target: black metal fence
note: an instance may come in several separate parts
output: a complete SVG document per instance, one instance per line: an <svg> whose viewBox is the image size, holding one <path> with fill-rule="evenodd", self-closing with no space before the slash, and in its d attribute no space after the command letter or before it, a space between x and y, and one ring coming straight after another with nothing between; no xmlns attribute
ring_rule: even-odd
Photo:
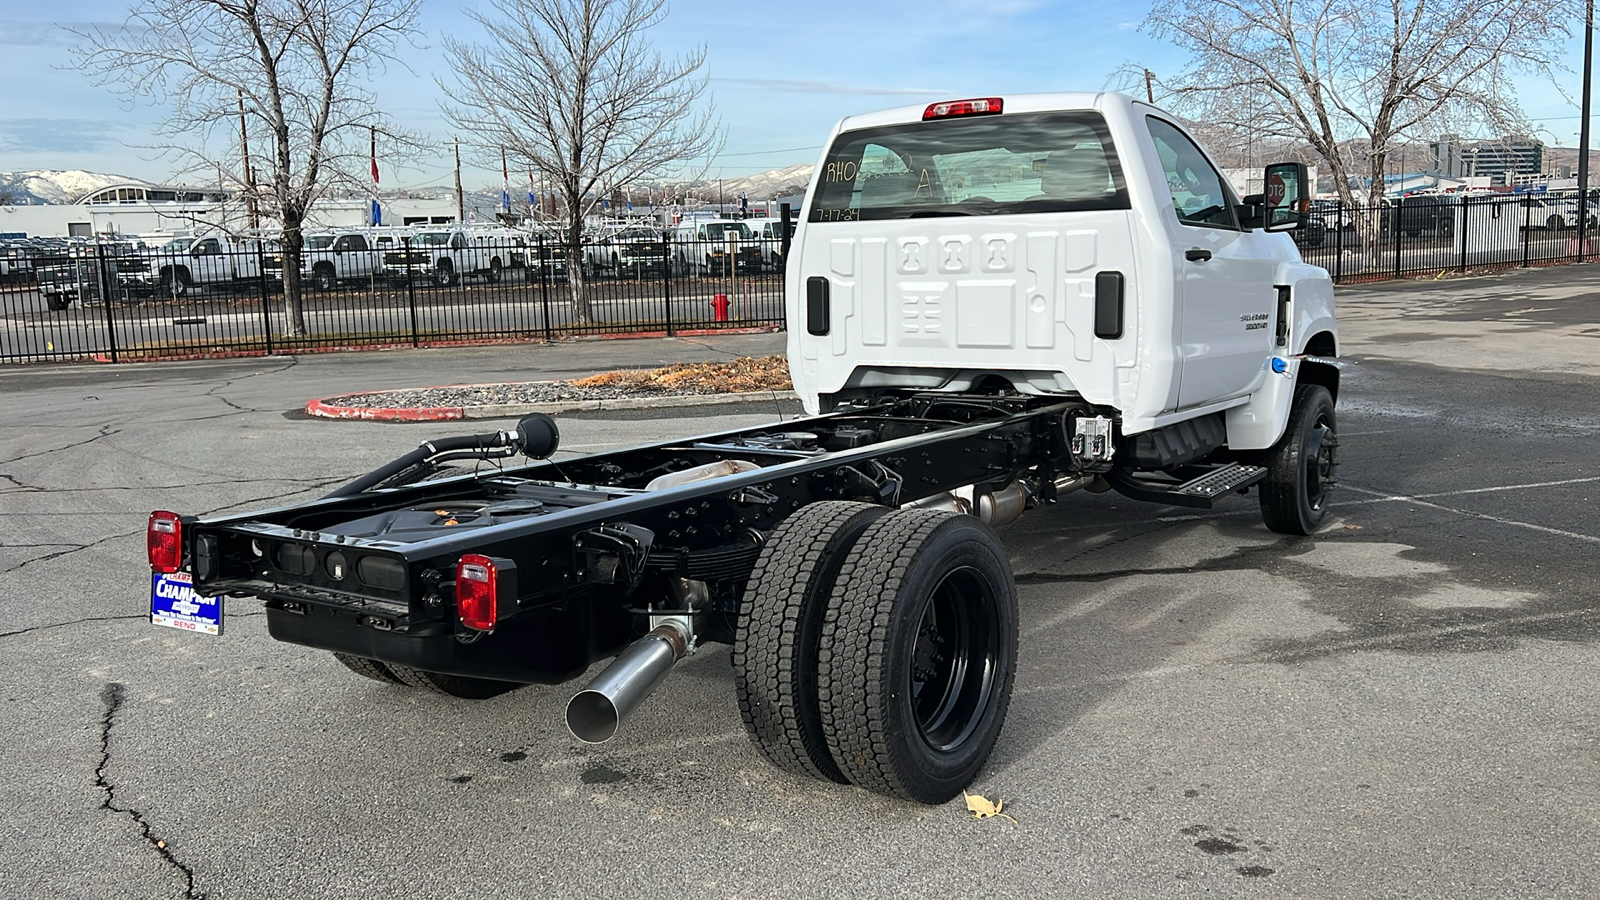
<svg viewBox="0 0 1600 900"><path fill-rule="evenodd" d="M1591 199L1580 222L1578 197L1571 193L1478 195L1436 194L1415 195L1376 207L1348 207L1336 202L1315 204L1310 225L1294 235L1305 261L1328 269L1336 282L1345 284L1441 273L1464 273L1514 267L1578 262L1600 258L1600 230L1595 227L1600 200Z"/></svg>
<svg viewBox="0 0 1600 900"><path fill-rule="evenodd" d="M108 242L0 248L0 363L94 359L113 361L241 353L285 353L324 349L524 339L549 341L576 335L694 331L783 325L782 252L777 241L686 242L664 235L594 242L571 260L559 242L535 235L478 236L464 231L366 233L358 243L307 249L302 267L304 290L298 311L283 302L281 259L269 243L215 239L151 251ZM1309 226L1294 236L1306 261L1326 268L1339 283L1583 261L1600 256L1595 200L1580 222L1576 197L1554 193L1486 196L1420 195L1371 209L1318 203ZM585 274L581 293L570 287L567 270L577 265Z"/></svg>
<svg viewBox="0 0 1600 900"><path fill-rule="evenodd" d="M548 341L580 335L709 331L783 324L782 250L777 241L685 242L658 235L648 240L596 241L571 260L560 242L537 236L477 236L463 229L455 232L366 234L357 243L304 250L301 303L295 310L285 303L281 254L269 242L210 238L185 246L146 251L111 242L13 248L0 261L0 363L94 359L114 361L248 353L288 353L337 348L426 345L519 339ZM567 274L572 267L583 272L583 289L574 291Z"/></svg>

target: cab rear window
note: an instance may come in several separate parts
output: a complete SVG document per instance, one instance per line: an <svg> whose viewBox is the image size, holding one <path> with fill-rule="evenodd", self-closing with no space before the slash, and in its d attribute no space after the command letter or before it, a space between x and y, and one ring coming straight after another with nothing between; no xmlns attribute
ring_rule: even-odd
<svg viewBox="0 0 1600 900"><path fill-rule="evenodd" d="M1128 193L1104 119L1097 113L1078 111L973 117L864 129L840 134L825 159L808 217L811 222L905 219L923 217L1129 209Z"/></svg>

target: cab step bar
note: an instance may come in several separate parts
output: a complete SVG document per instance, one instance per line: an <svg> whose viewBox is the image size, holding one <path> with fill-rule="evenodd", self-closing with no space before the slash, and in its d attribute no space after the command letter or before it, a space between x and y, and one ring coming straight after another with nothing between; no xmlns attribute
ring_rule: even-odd
<svg viewBox="0 0 1600 900"><path fill-rule="evenodd" d="M1119 493L1137 500L1210 510L1215 499L1231 492L1241 492L1266 478L1270 471L1265 467L1234 462L1220 465L1186 482L1163 482L1138 477L1118 468L1106 473L1105 478Z"/></svg>

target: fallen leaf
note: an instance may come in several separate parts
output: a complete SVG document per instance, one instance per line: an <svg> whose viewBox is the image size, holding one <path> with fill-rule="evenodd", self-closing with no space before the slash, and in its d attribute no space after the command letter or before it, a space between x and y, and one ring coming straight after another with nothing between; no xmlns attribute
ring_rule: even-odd
<svg viewBox="0 0 1600 900"><path fill-rule="evenodd" d="M1015 818L1003 812L1004 799L992 802L983 796L969 794L963 790L963 794L969 811L973 812L975 818L982 819L993 817L999 817L1006 818L1014 824L1019 824Z"/></svg>

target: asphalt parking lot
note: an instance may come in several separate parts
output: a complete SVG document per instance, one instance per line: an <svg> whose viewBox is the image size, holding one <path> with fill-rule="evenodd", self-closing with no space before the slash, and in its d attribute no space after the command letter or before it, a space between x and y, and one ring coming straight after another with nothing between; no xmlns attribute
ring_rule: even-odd
<svg viewBox="0 0 1600 900"><path fill-rule="evenodd" d="M801 897L1596 897L1600 888L1600 460L1600 266L1580 266L1340 290L1346 372L1338 410L1343 464L1332 522L1315 537L1289 540L1262 527L1253 497L1233 497L1205 514L1081 492L1002 530L1021 587L1022 661L1005 733L975 788L1016 818L973 820L960 801L928 808L776 772L749 746L739 721L727 648L713 645L688 658L610 744L586 747L565 733L561 709L580 684L525 689L484 702L457 701L356 678L328 655L271 641L255 603L234 600L220 639L149 626L144 520L155 507L202 513L266 507L316 495L456 426L312 420L297 411L310 397L394 387L538 379L729 353L781 353L783 335L396 352L123 366L23 366L0 369L0 648L0 715L11 774L0 783L0 897ZM563 449L577 451L771 421L778 409L752 405L563 418Z"/></svg>

